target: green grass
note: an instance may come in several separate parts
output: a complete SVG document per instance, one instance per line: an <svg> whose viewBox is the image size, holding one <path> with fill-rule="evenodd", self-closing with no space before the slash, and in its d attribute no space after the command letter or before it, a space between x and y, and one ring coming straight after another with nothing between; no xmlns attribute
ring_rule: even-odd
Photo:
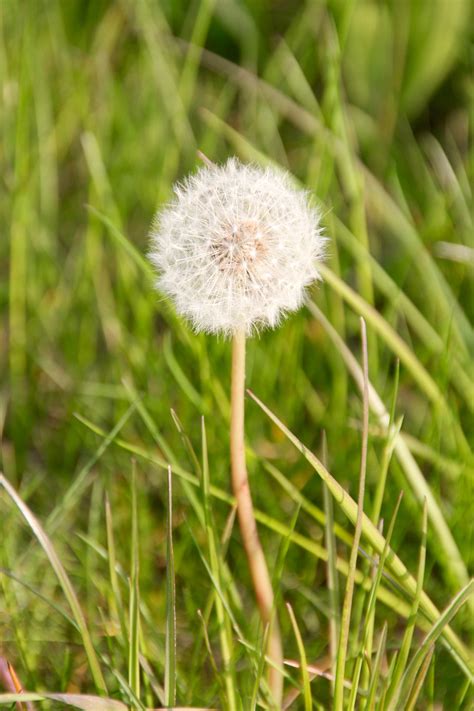
<svg viewBox="0 0 474 711"><path fill-rule="evenodd" d="M308 307L248 343L246 431L249 469L259 529L273 579L285 655L285 708L299 709L373 709L469 709L472 702L473 556L474 267L472 113L467 110L474 91L468 0L407 3L347 2L200 2L5 0L0 7L0 218L3 229L0 244L0 422L1 444L0 523L0 704L20 709L9 662L35 708L135 709L183 706L240 710L271 708L265 676L265 632L260 626L230 494L228 449L230 345L221 339L193 334L153 287L153 273L146 259L148 229L155 210L169 197L174 181L196 168L198 148L216 162L229 156L286 167L319 201L331 247L323 285L312 292ZM368 384L363 373L360 316L367 326ZM365 478L358 499L362 440L368 439ZM363 386L368 385L369 421L363 426Z"/></svg>

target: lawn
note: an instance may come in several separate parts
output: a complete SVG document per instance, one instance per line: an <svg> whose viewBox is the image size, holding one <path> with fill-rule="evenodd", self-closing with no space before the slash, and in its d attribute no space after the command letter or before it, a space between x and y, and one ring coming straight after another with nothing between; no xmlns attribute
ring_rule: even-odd
<svg viewBox="0 0 474 711"><path fill-rule="evenodd" d="M474 498L474 337L473 122L472 9L468 0L375 1L161 0L3 0L0 7L0 223L0 442L0 704L8 708L61 709L68 703L90 711L192 707L249 711L256 709L470 709L472 698L474 596L472 587ZM153 215L171 198L174 183L203 166L197 151L219 164L234 154L242 161L286 170L320 210L328 245L321 283L309 290L306 304L274 330L263 330L247 342L246 457L259 532L271 576L285 659L283 704L275 704L267 684L266 632L260 620L232 497L229 451L231 340L193 331L155 287L155 275L147 256Z"/></svg>

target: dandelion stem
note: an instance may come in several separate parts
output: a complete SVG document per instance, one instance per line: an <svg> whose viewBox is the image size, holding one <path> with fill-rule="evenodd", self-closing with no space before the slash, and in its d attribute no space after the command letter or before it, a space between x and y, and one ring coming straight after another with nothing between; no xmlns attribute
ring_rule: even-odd
<svg viewBox="0 0 474 711"><path fill-rule="evenodd" d="M268 677L270 690L277 708L281 708L283 685L283 654L279 627L274 608L274 596L270 576L257 530L247 472L245 454L244 429L245 359L246 336L244 331L236 331L233 338L231 399L231 459L232 485L237 504L237 510L242 540L248 561L254 589L261 618L264 628L269 627L267 639L267 654L272 663Z"/></svg>

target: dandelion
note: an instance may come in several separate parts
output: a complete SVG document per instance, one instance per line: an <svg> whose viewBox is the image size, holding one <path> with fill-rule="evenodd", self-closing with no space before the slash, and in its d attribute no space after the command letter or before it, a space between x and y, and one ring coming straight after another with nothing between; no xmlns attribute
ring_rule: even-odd
<svg viewBox="0 0 474 711"><path fill-rule="evenodd" d="M318 264L324 257L325 240L321 232L319 211L311 205L306 192L294 188L288 175L272 169L243 164L231 157L224 166L217 166L206 160L207 165L175 187L173 200L158 214L152 229L150 257L158 272L157 288L173 300L177 311L192 323L195 330L233 337L230 440L232 484L242 537L262 622L269 629L267 654L272 662L269 672L269 685L276 707L280 709L283 689L283 653L270 576L258 535L246 469L244 433L245 357L246 337L266 327L275 327L283 317L301 306L308 286L320 278Z"/></svg>
<svg viewBox="0 0 474 711"><path fill-rule="evenodd" d="M269 168L263 169L231 159L225 165L205 167L176 187L173 201L159 213L152 231L151 260L159 271L157 287L174 301L177 312L192 322L195 330L232 336L235 332L242 331L249 335L264 327L275 327L284 315L299 308L304 298L306 287L319 278L317 262L322 258L325 240L321 236L319 212L309 204L306 192L294 189L287 174Z"/></svg>

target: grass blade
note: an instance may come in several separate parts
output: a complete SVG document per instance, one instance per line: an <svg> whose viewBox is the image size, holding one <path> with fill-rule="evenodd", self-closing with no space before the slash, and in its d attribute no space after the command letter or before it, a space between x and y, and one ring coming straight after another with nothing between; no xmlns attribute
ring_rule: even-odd
<svg viewBox="0 0 474 711"><path fill-rule="evenodd" d="M435 643L442 633L444 629L454 617L462 606L474 592L474 580L471 580L453 599L446 609L442 612L430 631L426 636L413 657L406 670L402 679L402 689L410 688L418 671ZM404 695L402 691L401 698L403 708Z"/></svg>
<svg viewBox="0 0 474 711"><path fill-rule="evenodd" d="M171 468L169 465L168 470L168 497L167 520L167 585L166 608L166 641L165 664L165 677L164 681L165 695L165 702L169 707L173 707L176 702L176 613L175 580L173 539L172 506L172 475Z"/></svg>
<svg viewBox="0 0 474 711"><path fill-rule="evenodd" d="M138 532L138 515L136 481L136 470L135 463L132 461L132 481L131 485L132 505L131 557L131 572L129 584L130 593L129 612L130 619L129 648L128 681L130 688L136 697L140 699L140 618L139 569Z"/></svg>
<svg viewBox="0 0 474 711"><path fill-rule="evenodd" d="M368 692L368 696L364 707L364 711L374 711L376 702L376 695L377 687L380 675L380 670L382 658L385 650L387 635L387 624L385 621L383 628L373 668L371 671L371 678Z"/></svg>
<svg viewBox="0 0 474 711"><path fill-rule="evenodd" d="M377 596L384 569L385 563L394 529L402 497L402 493L400 493L391 519L386 538L384 549L376 567L376 572L372 587L371 587L365 615L364 635L354 669L351 694L350 700L348 706L349 710L355 708L356 694L359 685L360 675L364 658L367 657L370 661L372 653L372 642ZM364 677L364 683L369 683L367 682Z"/></svg>
<svg viewBox="0 0 474 711"><path fill-rule="evenodd" d="M424 574L426 558L427 528L427 507L426 502L423 509L422 530L422 537L419 557L416 592L413 600L412 607L399 652L393 672L390 678L390 683L387 691L386 700L387 711L394 711L397 703L400 691L399 684L405 669L409 654L417 617L421 594L423 587Z"/></svg>
<svg viewBox="0 0 474 711"><path fill-rule="evenodd" d="M413 711L418 698L423 686L428 670L430 667L434 652L434 645L432 645L429 650L421 666L420 672L414 682L406 704L406 711Z"/></svg>
<svg viewBox="0 0 474 711"><path fill-rule="evenodd" d="M117 571L116 550L113 529L113 518L109 498L106 494L105 501L105 513L106 525L107 547L109 571L109 575L115 610L119 620L122 637L124 644L127 637L127 630L124 611L122 595L121 594Z"/></svg>
<svg viewBox="0 0 474 711"><path fill-rule="evenodd" d="M330 604L329 643L331 658L331 670L334 677L335 675L337 648L337 641L339 637L339 583L337 567L337 551L335 538L333 529L334 525L333 512L333 501L326 485L323 484L324 505L326 514L325 539L328 558L327 563L327 582Z"/></svg>
<svg viewBox="0 0 474 711"><path fill-rule="evenodd" d="M311 711L312 707L312 699L309 672L305 649L302 637L291 605L287 602L286 604L295 636L297 643L300 660L300 666L302 681L305 711Z"/></svg>
<svg viewBox="0 0 474 711"><path fill-rule="evenodd" d="M361 319L364 384L363 393L363 426L358 501L354 535L349 564L349 573L347 578L341 618L339 640L336 664L336 670L334 690L334 711L342 711L344 704L344 684L347 650L348 645L351 613L355 579L355 573L359 549L359 544L362 532L363 518L363 510L368 443L368 423L369 413L368 390L368 364L367 339L365 321Z"/></svg>
<svg viewBox="0 0 474 711"><path fill-rule="evenodd" d="M72 706L83 711L128 711L127 706L123 703L117 700L102 698L97 696L68 693L43 693L39 694L30 692L23 692L18 694L0 694L0 705L9 704L24 701L39 701L50 700L62 703L68 706Z"/></svg>

